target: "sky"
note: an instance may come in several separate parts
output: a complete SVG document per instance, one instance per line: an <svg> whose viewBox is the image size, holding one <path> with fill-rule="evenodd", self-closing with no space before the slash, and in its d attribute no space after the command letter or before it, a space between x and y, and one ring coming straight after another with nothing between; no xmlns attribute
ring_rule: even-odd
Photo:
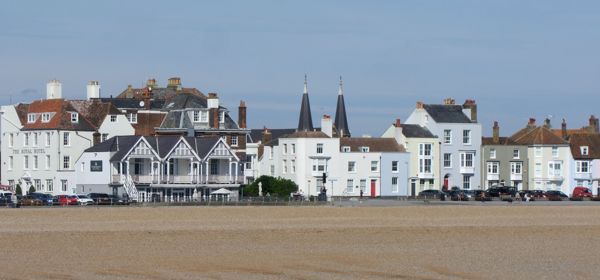
<svg viewBox="0 0 600 280"><path fill-rule="evenodd" d="M379 136L398 118L406 120L418 101L437 105L450 96L461 104L467 99L475 99L478 105L478 117L485 135L490 135L493 121L499 121L501 136L510 135L525 126L530 116L542 123L544 118L550 118L554 127L559 127L563 117L571 129L586 125L590 115L600 116L600 1L455 0L407 1L259 1L112 1L0 1L0 105L11 104L45 98L46 83L53 78L62 81L64 98L85 99L87 81L100 80L102 97L117 95L129 85L140 88L148 78L154 78L164 87L169 77L180 77L184 87L195 87L205 93L216 91L236 119L239 100L244 100L248 107L248 126L252 128L293 128L297 126L305 73L307 77L314 125L319 127L322 114L335 115L339 76L343 76L345 101L350 130L354 136L368 135Z"/></svg>

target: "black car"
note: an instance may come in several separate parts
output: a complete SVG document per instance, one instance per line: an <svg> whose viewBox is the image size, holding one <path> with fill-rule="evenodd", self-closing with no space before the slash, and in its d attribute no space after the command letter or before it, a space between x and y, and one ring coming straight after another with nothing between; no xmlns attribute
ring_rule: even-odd
<svg viewBox="0 0 600 280"><path fill-rule="evenodd" d="M451 200L454 201L467 201L469 200L469 196L468 195L465 191L458 189L453 189L447 194L449 195Z"/></svg>
<svg viewBox="0 0 600 280"><path fill-rule="evenodd" d="M518 190L514 187L508 186L497 186L489 188L486 192L488 196L491 197L499 197L502 195L509 195L513 197L516 195L517 191Z"/></svg>
<svg viewBox="0 0 600 280"><path fill-rule="evenodd" d="M569 198L567 197L569 196L560 191L554 190L549 190L551 191L546 191L545 194L548 200L554 201L558 201Z"/></svg>
<svg viewBox="0 0 600 280"><path fill-rule="evenodd" d="M430 189L428 190L424 190L420 192L419 192L418 196L420 197L427 198L437 198L441 196L443 193L445 196L445 193L439 190L434 189Z"/></svg>
<svg viewBox="0 0 600 280"><path fill-rule="evenodd" d="M129 205L129 201L127 198L123 197L119 197L116 195L109 195L110 200L112 205Z"/></svg>
<svg viewBox="0 0 600 280"><path fill-rule="evenodd" d="M111 200L108 194L104 193L89 193L88 195L94 202L94 204L99 205L109 205L111 204Z"/></svg>

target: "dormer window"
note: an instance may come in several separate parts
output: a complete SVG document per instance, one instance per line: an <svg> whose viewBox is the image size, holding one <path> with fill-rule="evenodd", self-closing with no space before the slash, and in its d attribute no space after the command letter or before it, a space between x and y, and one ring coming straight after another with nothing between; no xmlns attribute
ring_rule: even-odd
<svg viewBox="0 0 600 280"><path fill-rule="evenodd" d="M343 146L342 148L342 152L349 152L351 151L351 147L349 146Z"/></svg>
<svg viewBox="0 0 600 280"><path fill-rule="evenodd" d="M50 113L42 113L42 122L45 123L49 122L50 120Z"/></svg>
<svg viewBox="0 0 600 280"><path fill-rule="evenodd" d="M193 112L193 122L200 122L200 111L196 111L198 110L194 111Z"/></svg>
<svg viewBox="0 0 600 280"><path fill-rule="evenodd" d="M589 147L587 146L582 146L580 147L581 153L581 155L585 155L585 156L589 155Z"/></svg>
<svg viewBox="0 0 600 280"><path fill-rule="evenodd" d="M370 150L368 146L362 146L361 148L360 146L360 151L366 153L370 151L368 150Z"/></svg>
<svg viewBox="0 0 600 280"><path fill-rule="evenodd" d="M73 123L77 123L78 121L78 113L76 112L72 112L71 115L71 122Z"/></svg>
<svg viewBox="0 0 600 280"><path fill-rule="evenodd" d="M36 119L36 115L33 113L29 113L28 116L28 123L34 123Z"/></svg>
<svg viewBox="0 0 600 280"><path fill-rule="evenodd" d="M137 113L128 113L127 116L127 120L128 118L129 123L133 123L136 124L137 122Z"/></svg>

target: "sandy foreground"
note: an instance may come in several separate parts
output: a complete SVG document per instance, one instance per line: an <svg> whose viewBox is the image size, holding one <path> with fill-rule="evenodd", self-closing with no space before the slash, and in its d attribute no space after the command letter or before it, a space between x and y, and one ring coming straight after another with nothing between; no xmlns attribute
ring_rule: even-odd
<svg viewBox="0 0 600 280"><path fill-rule="evenodd" d="M409 206L401 207L174 207L78 208L0 209L0 279L598 279L600 275L600 207L528 206Z"/></svg>

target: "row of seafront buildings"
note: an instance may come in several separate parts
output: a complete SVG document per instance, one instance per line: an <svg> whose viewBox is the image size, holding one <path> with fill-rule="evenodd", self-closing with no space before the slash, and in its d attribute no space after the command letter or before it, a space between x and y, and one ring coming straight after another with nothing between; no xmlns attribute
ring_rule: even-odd
<svg viewBox="0 0 600 280"><path fill-rule="evenodd" d="M87 85L87 100L63 100L60 81L49 81L46 98L26 104L2 106L1 133L1 183L14 187L19 184L26 191L31 185L38 191L55 194L98 192L125 194L144 202L156 196L173 198L210 197L214 195L225 195L237 199L240 187L263 175L287 178L294 181L305 195L314 196L324 189L332 196L412 196L425 189L485 189L497 184L513 185L520 189L560 190L568 194L576 186L591 187L596 194L600 177L600 140L597 117L590 117L588 126L580 129L567 129L564 119L560 129L553 129L548 119L540 126L531 118L524 128L507 137L501 137L498 122L494 124L492 137L482 137L482 126L477 120L477 103L468 99L461 105L449 98L441 104L424 104L420 102L403 124L398 118L380 137L351 137L341 81L338 93L335 117L321 116L319 129L313 126L306 80L297 127L286 129L247 129L246 124L246 105L241 101L235 122L228 109L220 104L216 93L205 94L194 88L183 88L179 78L170 78L166 87L160 87L153 78L140 88L129 87L115 97L100 97L100 83L93 81Z"/></svg>

